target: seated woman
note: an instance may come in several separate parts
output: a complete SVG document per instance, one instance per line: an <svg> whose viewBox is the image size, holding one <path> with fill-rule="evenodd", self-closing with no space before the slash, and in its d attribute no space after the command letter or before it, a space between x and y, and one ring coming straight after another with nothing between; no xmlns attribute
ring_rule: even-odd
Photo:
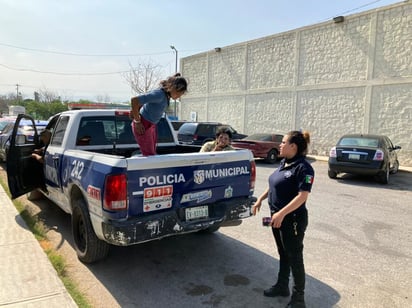
<svg viewBox="0 0 412 308"><path fill-rule="evenodd" d="M232 134L229 128L222 126L217 129L216 135L216 139L215 141L211 141L204 144L201 149L200 152L222 151L234 150L234 148L230 145L232 137Z"/></svg>

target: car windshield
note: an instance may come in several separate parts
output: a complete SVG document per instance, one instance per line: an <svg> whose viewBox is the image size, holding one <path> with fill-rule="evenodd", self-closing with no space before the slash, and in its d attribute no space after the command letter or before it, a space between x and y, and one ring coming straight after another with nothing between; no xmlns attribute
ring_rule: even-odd
<svg viewBox="0 0 412 308"><path fill-rule="evenodd" d="M8 121L1 121L0 124L0 131L2 131L8 123L11 123Z"/></svg>
<svg viewBox="0 0 412 308"><path fill-rule="evenodd" d="M341 139L338 145L343 146L354 146L373 147L378 147L379 141L377 138L371 138L353 137L345 137Z"/></svg>
<svg viewBox="0 0 412 308"><path fill-rule="evenodd" d="M272 141L271 135L265 134L253 134L246 137L242 140L253 140L268 141Z"/></svg>

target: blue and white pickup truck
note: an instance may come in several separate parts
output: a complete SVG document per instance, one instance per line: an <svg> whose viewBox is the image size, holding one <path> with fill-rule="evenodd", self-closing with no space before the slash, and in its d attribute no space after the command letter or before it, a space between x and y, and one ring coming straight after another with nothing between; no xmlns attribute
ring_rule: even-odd
<svg viewBox="0 0 412 308"><path fill-rule="evenodd" d="M251 207L257 198L253 197L256 171L252 153L247 150L219 152L199 153L199 147L179 145L170 123L165 117L158 125L158 155L146 157L141 156L131 131L129 112L114 110L97 110L74 110L63 112L51 118L48 127L52 133L51 142L45 147L43 164L31 157L33 150L41 146L37 133L33 143L28 143L14 133L11 138L7 162L8 183L13 199L37 189L66 212L71 214L72 231L78 256L82 262L90 263L106 258L110 245L126 246L169 236L199 231L214 232L224 225L235 225L251 215ZM15 125L22 119L33 119L29 116L20 114Z"/></svg>

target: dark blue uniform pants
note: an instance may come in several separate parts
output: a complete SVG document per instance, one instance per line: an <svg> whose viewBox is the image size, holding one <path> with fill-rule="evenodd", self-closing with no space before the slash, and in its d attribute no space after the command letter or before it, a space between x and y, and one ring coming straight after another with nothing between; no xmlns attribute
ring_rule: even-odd
<svg viewBox="0 0 412 308"><path fill-rule="evenodd" d="M303 244L304 234L308 224L308 215L306 210L298 214L290 214L285 217L280 228L278 229L272 228L272 230L276 243L280 259L279 264L278 285L288 287L290 272L291 270L294 280L294 292L300 294L304 294L305 284L305 272L303 258Z"/></svg>

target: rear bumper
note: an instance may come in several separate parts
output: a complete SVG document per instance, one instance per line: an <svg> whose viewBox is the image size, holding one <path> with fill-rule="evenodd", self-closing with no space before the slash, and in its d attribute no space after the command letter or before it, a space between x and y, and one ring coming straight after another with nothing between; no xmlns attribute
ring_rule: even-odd
<svg viewBox="0 0 412 308"><path fill-rule="evenodd" d="M384 170L382 161L377 161L370 164L365 164L346 162L337 161L336 159L332 159L330 158L328 163L329 169L334 171L338 173L348 173L360 175L372 175L370 176L376 175L380 172Z"/></svg>
<svg viewBox="0 0 412 308"><path fill-rule="evenodd" d="M205 219L187 222L185 219L184 209L170 210L137 218L131 219L127 221L111 221L102 223L102 231L105 241L111 244L121 246L126 246L131 245L175 235L194 232L214 226L243 219L251 216L251 208L257 198L253 197L244 197L227 200L209 205L209 218Z"/></svg>

